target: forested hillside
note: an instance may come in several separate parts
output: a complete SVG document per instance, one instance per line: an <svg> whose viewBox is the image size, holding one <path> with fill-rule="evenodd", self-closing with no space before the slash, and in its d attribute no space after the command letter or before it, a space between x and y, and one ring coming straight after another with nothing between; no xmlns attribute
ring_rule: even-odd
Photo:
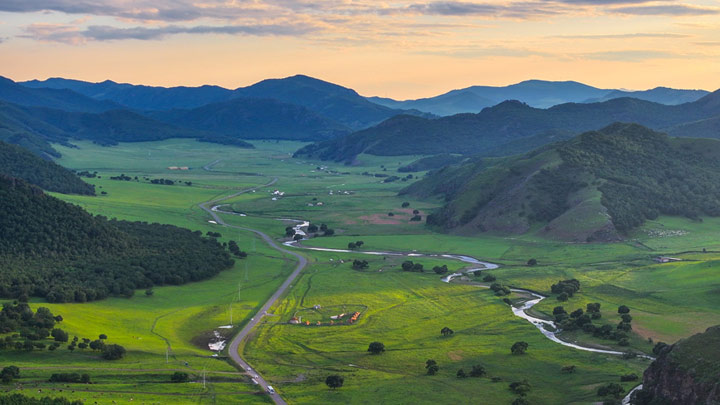
<svg viewBox="0 0 720 405"><path fill-rule="evenodd" d="M177 110L152 112L147 114L158 120L213 134L213 137L256 139L320 140L333 138L350 132L349 128L342 125L303 107L270 99L237 98L228 101L216 103L189 110Z"/></svg>
<svg viewBox="0 0 720 405"><path fill-rule="evenodd" d="M231 266L233 262L223 246L213 239L203 238L199 233L169 225L150 224L137 222L113 221L91 215L80 208L44 194L41 190L19 179L0 175L0 252L0 297L17 297L23 295L44 297L51 302L80 302L102 299L110 295L131 296L134 289L166 284L179 284L208 278Z"/></svg>
<svg viewBox="0 0 720 405"><path fill-rule="evenodd" d="M403 115L394 117L376 126L337 139L311 144L297 152L296 156L308 156L328 160L351 162L358 154L397 155L452 153L497 156L526 152L537 146L555 141L569 132L575 134L585 131L598 129L615 122L633 122L659 130L720 115L720 90L694 102L675 106L670 106L629 98L615 99L601 103L583 104L568 103L545 109L534 108L517 101L509 101L487 108L476 114L462 114L436 119L428 119ZM703 136L720 137L720 133L708 133Z"/></svg>
<svg viewBox="0 0 720 405"><path fill-rule="evenodd" d="M0 174L22 179L45 190L69 194L94 195L95 191L93 186L83 181L73 173L59 165L41 158L21 147L0 141Z"/></svg>
<svg viewBox="0 0 720 405"><path fill-rule="evenodd" d="M448 167L407 188L402 192L420 196L443 195L447 202L443 208L428 217L428 223L453 232L468 234L489 231L504 233L525 233L543 223L538 233L565 240L587 241L619 239L626 232L661 214L684 216L698 220L703 215L720 216L720 141L707 139L673 138L635 124L617 123L598 131L588 132L570 140L547 146L522 156L499 159L486 159L456 167Z"/></svg>

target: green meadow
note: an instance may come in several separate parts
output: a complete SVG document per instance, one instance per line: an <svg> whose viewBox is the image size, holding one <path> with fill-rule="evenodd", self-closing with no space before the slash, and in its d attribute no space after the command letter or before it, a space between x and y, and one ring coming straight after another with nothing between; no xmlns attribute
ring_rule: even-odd
<svg viewBox="0 0 720 405"><path fill-rule="evenodd" d="M173 224L195 230L221 232L221 241L235 240L250 256L212 279L180 286L156 287L151 297L138 290L133 298L113 298L84 304L49 304L36 299L31 303L65 317L60 326L73 336L93 338L104 332L110 342L126 346L129 355L118 361L104 361L90 351L0 351L1 363L21 367L23 394L36 396L57 395L94 402L187 403L269 403L269 399L227 360L225 352L214 358L206 345L214 330L229 336L249 319L291 272L296 262L270 248L252 233L217 227L197 204L253 187L255 191L224 201L224 208L247 216L222 214L227 223L260 230L278 239L284 236L287 219L307 220L333 228L336 236L311 238L303 245L346 249L349 242L365 241L361 250L465 254L502 265L491 272L501 283L547 294L558 280L576 278L581 281L581 291L564 304L549 296L532 310L548 318L554 306L562 305L569 311L599 301L603 316L596 324L620 322L616 307L627 304L633 317L630 347L622 348L582 333L565 334L567 339L589 345L649 353L653 345L647 340L673 342L720 322L720 220L706 217L702 222L666 217L648 223L620 243L570 244L530 236L510 237L490 235L474 238L442 234L424 226L425 216L443 202L410 200L396 194L423 173L414 173L411 179L384 182L390 176L406 177L396 169L418 158L361 156L356 166L291 158L301 142L254 141L255 149L245 149L186 140L171 140L104 147L79 141L74 148L57 146L63 157L57 162L73 170L97 171L100 177L85 179L96 186L98 196L53 195L110 218ZM511 403L516 396L507 388L510 383L527 379L532 388L527 398L534 404L591 403L602 400L595 395L598 385L619 381L620 374L641 373L649 362L574 350L550 341L526 321L514 316L508 305L486 288L472 283L442 283L431 267L446 264L452 272L466 267L462 262L437 258L411 258L425 266L425 273L402 272L401 257L305 251L311 263L241 350L250 364L264 375L289 403L478 403ZM323 325L289 325L290 319L315 307L363 309L356 323L329 325L322 316ZM57 369L88 372L97 384L52 384L45 381ZM469 372L473 365L483 365L488 374L481 378L456 378L458 368ZM193 383L170 384L169 377L176 369L190 372ZM331 391L323 382L330 373L344 376L344 387ZM510 355L510 346L518 340L530 343L526 355ZM371 356L366 349L373 340L385 343L386 353ZM435 359L441 369L436 376L424 375L427 359ZM683 262L658 264L651 259L664 254L682 258ZM369 260L369 269L355 271L349 263L354 259ZM175 180L175 185L150 184L151 178ZM439 331L447 325L456 333L443 338ZM560 368L575 364L577 372L565 375ZM129 182L109 178L122 174L132 177ZM409 221L416 209L424 221ZM525 265L529 258L537 258L537 266ZM231 321L235 329L217 329ZM201 384L203 369L207 374L205 387ZM276 178L271 187L260 187Z"/></svg>

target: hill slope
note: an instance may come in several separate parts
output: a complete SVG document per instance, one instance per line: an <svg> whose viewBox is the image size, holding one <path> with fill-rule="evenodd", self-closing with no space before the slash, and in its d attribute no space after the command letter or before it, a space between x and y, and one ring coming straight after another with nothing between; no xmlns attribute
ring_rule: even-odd
<svg viewBox="0 0 720 405"><path fill-rule="evenodd" d="M348 128L313 112L307 108L270 99L237 98L228 101L211 104L191 110L182 110L160 111L149 113L151 117L168 123L172 123L199 130L223 135L227 137L249 139L272 139L317 140L329 139L349 132Z"/></svg>
<svg viewBox="0 0 720 405"><path fill-rule="evenodd" d="M550 238L573 241L615 240L647 219L653 219L661 214L681 215L696 219L701 215L720 216L720 141L706 139L672 138L635 124L616 123L598 131L588 132L570 140L546 146L525 155L499 159L482 159L457 167L446 167L402 191L420 197L443 195L447 205L427 218L429 223L454 233L469 235L490 231L506 234L520 234L532 231Z"/></svg>
<svg viewBox="0 0 720 405"><path fill-rule="evenodd" d="M104 298L110 295L132 295L134 289L166 284L178 284L210 277L233 265L229 255L217 241L204 238L188 230L166 225L112 221L91 215L80 208L44 194L41 190L18 179L0 175L0 251L0 261L4 270L0 273L0 297L16 297L24 295L44 297L51 302L81 302Z"/></svg>
<svg viewBox="0 0 720 405"><path fill-rule="evenodd" d="M705 119L720 114L720 90L692 103L670 106L629 98L622 98L594 104L563 104L547 109L537 109L516 101L507 101L484 110L477 114L463 114L435 119L405 116L398 116L388 120L377 126L353 133L341 138L307 146L297 152L297 156L306 156L350 162L360 153L384 155L428 154L447 153L501 155L526 152L532 147L557 140L558 136L565 137L568 132L576 133L600 128L614 122L634 122L655 129L669 128L684 123Z"/></svg>
<svg viewBox="0 0 720 405"><path fill-rule="evenodd" d="M643 388L633 403L640 405L651 404L712 404L720 402L720 333L720 326L709 327L704 333L697 334L672 345L661 348L658 357L643 374Z"/></svg>
<svg viewBox="0 0 720 405"><path fill-rule="evenodd" d="M53 162L42 159L23 148L0 141L0 174L21 179L49 191L72 194L95 195L94 187L86 183L73 173L61 166Z"/></svg>

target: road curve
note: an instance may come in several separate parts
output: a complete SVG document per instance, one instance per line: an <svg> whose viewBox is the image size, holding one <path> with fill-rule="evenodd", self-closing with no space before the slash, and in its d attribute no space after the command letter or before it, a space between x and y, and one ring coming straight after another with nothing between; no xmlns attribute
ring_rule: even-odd
<svg viewBox="0 0 720 405"><path fill-rule="evenodd" d="M261 186L245 189L225 197L209 201L199 204L199 207L208 213L218 225L252 232L261 237L269 246L278 251L293 256L298 260L298 264L294 270L290 275L254 316L240 331L231 341L228 348L228 353L231 359L250 374L267 393L269 383L256 371L253 370L247 362L242 359L239 353L239 348L240 344L248 335L255 326L258 325L267 312L274 304L285 292L300 273L306 266L308 262L305 257L295 252L286 249L277 244L269 235L257 230L228 224L211 208L217 203L254 190L258 188L269 187L279 179L275 178L267 184ZM269 395L276 404L284 405L287 403L276 393Z"/></svg>

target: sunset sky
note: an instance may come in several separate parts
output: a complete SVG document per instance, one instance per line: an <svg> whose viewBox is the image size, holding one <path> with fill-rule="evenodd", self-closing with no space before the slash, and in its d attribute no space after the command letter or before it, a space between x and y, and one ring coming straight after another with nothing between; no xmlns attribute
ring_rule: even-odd
<svg viewBox="0 0 720 405"><path fill-rule="evenodd" d="M162 86L215 84L231 88L248 85L266 78L305 74L353 88L364 95L377 95L401 99L425 97L472 85L505 85L529 79L574 80L605 88L645 89L660 86L714 90L720 87L720 0L550 0L489 1L255 0L0 0L0 74L17 81L58 76L93 81L105 80Z"/></svg>

